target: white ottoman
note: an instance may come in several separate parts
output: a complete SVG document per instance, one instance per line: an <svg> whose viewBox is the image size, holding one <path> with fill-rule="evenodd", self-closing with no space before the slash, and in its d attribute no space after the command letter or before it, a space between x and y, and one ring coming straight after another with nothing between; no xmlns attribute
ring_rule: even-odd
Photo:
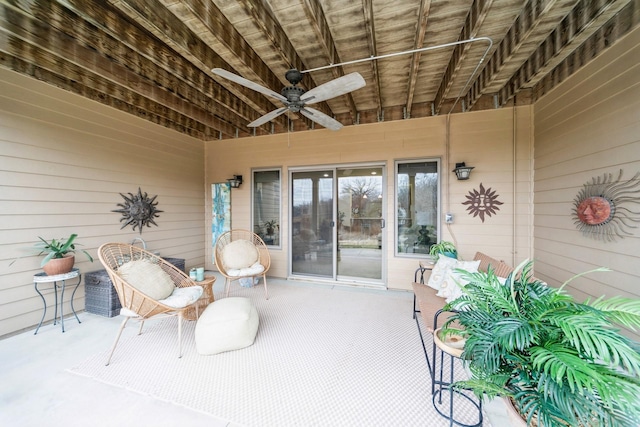
<svg viewBox="0 0 640 427"><path fill-rule="evenodd" d="M198 353L204 355L212 355L227 351L239 349L252 345L255 339L259 323L257 311L251 304L249 298L237 297L230 297L214 301L209 304L197 321L195 331L195 340Z"/></svg>

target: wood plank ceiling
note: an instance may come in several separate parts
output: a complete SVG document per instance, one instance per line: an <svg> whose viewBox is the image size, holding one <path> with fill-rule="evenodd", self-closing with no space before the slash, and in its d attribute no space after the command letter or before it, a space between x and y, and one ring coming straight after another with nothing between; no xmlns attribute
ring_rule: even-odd
<svg viewBox="0 0 640 427"><path fill-rule="evenodd" d="M213 67L223 68L278 92L288 84L283 74L292 67L304 71L333 64L346 64L306 73L301 84L307 90L351 72L359 72L367 82L364 88L313 106L346 125L457 113L534 102L640 23L640 0L353 0L0 0L0 65L203 140L221 139L320 128L301 114L282 115L254 130L246 124L281 106L279 102L210 73ZM425 48L429 49L408 54L375 58Z"/></svg>

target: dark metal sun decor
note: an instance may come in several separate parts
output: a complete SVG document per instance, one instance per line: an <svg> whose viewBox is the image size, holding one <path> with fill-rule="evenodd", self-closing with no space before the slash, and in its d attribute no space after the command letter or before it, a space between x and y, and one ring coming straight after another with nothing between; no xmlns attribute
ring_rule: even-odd
<svg viewBox="0 0 640 427"><path fill-rule="evenodd" d="M123 209L112 210L112 212L122 213L122 217L119 222L124 222L121 229L132 224L134 232L137 226L141 234L143 226L151 227L151 224L156 225L154 218L159 217L158 213L164 212L155 208L158 202L155 202L157 195L150 198L145 191L144 195L139 187L137 195L128 192L129 198L120 192L120 194L124 199L125 203L116 204Z"/></svg>
<svg viewBox="0 0 640 427"><path fill-rule="evenodd" d="M614 241L616 236L622 238L633 234L629 229L638 227L632 224L640 222L640 212L635 212L623 205L628 204L640 204L640 198L637 194L640 190L640 171L628 181L621 182L623 172L621 169L618 177L614 182L611 174L605 174L601 177L593 178L591 182L587 182L574 200L573 219L578 229L586 236L607 241Z"/></svg>
<svg viewBox="0 0 640 427"><path fill-rule="evenodd" d="M486 190L481 182L480 184L479 190L471 190L467 196L466 194L467 201L462 203L464 205L470 205L466 208L470 215L473 214L473 217L479 216L483 223L486 214L489 218L499 210L498 205L504 204L496 199L499 197L489 186Z"/></svg>

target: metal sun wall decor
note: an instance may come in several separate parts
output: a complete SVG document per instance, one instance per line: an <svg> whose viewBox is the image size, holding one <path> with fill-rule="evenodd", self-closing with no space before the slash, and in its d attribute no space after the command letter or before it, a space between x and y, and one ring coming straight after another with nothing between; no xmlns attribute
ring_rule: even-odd
<svg viewBox="0 0 640 427"><path fill-rule="evenodd" d="M164 212L156 208L158 202L155 201L157 195L150 198L145 191L144 195L139 187L137 194L128 193L130 197L120 193L125 202L116 204L122 208L111 211L123 214L119 222L124 222L121 229L132 224L134 232L138 226L140 235L144 226L150 227L151 224L156 225L154 218L159 217L158 213Z"/></svg>
<svg viewBox="0 0 640 427"><path fill-rule="evenodd" d="M627 181L622 181L623 170L621 169L618 178L614 181L610 173L593 179L585 184L574 200L573 219L578 229L586 236L608 242L615 241L616 237L623 237L633 235L630 228L638 228L632 223L640 223L640 212L632 211L627 205L640 205L640 198L638 194L640 190L640 172L636 173L634 177Z"/></svg>
<svg viewBox="0 0 640 427"><path fill-rule="evenodd" d="M485 215L489 217L497 213L499 209L498 205L504 204L496 199L500 196L489 187L486 190L481 182L480 185L479 190L471 190L468 195L466 195L467 200L461 204L468 205L467 210L473 217L479 216L483 223L485 219Z"/></svg>

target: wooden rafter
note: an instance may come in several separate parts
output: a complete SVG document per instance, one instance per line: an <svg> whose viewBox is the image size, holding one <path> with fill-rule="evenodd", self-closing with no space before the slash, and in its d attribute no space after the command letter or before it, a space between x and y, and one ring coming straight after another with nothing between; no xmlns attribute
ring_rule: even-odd
<svg viewBox="0 0 640 427"><path fill-rule="evenodd" d="M307 67L303 60L299 56L287 36L279 22L274 18L271 10L266 2L262 1L257 2L248 0L238 0L238 3L252 19L254 24L261 29L262 33L266 39L270 40L273 48L279 55L283 63L289 68L294 68L300 70L306 69ZM331 110L326 102L322 102L313 106L326 114L331 115ZM317 86L310 75L303 80L303 85L309 90ZM309 119L301 115L290 113L291 115L296 117L304 122L308 128L313 127L313 125Z"/></svg>
<svg viewBox="0 0 640 427"><path fill-rule="evenodd" d="M455 46L434 99L434 113L438 115L453 83L455 77L462 64L462 60L465 53L469 48L470 44L464 44ZM474 0L471 7L457 41L467 40L477 36L478 32L488 13L494 0Z"/></svg>
<svg viewBox="0 0 640 427"><path fill-rule="evenodd" d="M199 38L181 21L160 3L156 0L107 0L122 12L133 19L197 66L204 72L210 75L210 69L216 67L225 68L235 72L233 68ZM252 108L258 112L258 116L273 110L274 105L265 98L246 88L240 87L221 79L219 82ZM246 129L246 123L236 123L238 129ZM286 128L286 122L283 118L280 124Z"/></svg>
<svg viewBox="0 0 640 427"><path fill-rule="evenodd" d="M409 81L407 91L406 109L407 117L410 117L413 102L413 98L418 74L421 56L421 52L417 52L412 55L409 72ZM422 0L420 7L419 20L417 24L415 41L413 49L419 49L423 47L431 4L431 0Z"/></svg>
<svg viewBox="0 0 640 427"><path fill-rule="evenodd" d="M154 114L164 115L166 123L177 114L182 117L176 120L185 123L187 117L191 120L192 125L205 135L223 132L228 135L234 134L233 126L212 114L207 110L186 101L183 97L166 90L154 90L160 80L170 81L170 77L154 67L151 72L153 78L148 78L123 64L114 61L112 56L102 52L118 43L93 30L90 36L82 34L87 24L74 13L56 3L46 2L27 11L0 4L0 27L7 29L12 36L5 35L1 50L15 57L20 57L46 71L48 76L72 76L72 81L80 82L90 90L103 93L107 96L137 107L143 112L153 104Z"/></svg>
<svg viewBox="0 0 640 427"><path fill-rule="evenodd" d="M226 54L233 57L243 65L245 69L250 71L252 75L247 77L259 84L279 92L283 85L281 79L273 73L260 57L256 53L213 2L200 0L184 0L174 6L180 10L181 15L189 20L198 20L206 27L210 36L215 38L226 51ZM303 116L299 116L308 128L311 128L311 121ZM269 98L276 108L282 107L281 103ZM282 31L282 28L271 28L275 31ZM281 117L280 122L287 119ZM270 16L268 13L261 16ZM298 57L296 62L301 63ZM268 123L265 127L270 126ZM324 108L327 108L325 103Z"/></svg>
<svg viewBox="0 0 640 427"><path fill-rule="evenodd" d="M619 39L640 23L640 12L637 8L640 3L640 1L635 0L636 6L634 14L634 2L629 3L604 25L591 35L580 47L573 51L558 65L549 73L542 78L534 87L534 102L557 85L573 74L595 56L612 46Z"/></svg>
<svg viewBox="0 0 640 427"><path fill-rule="evenodd" d="M363 5L364 23L367 35L367 39L370 57L378 57L375 30L375 25L372 0L363 0ZM377 60L370 61L374 78L374 93L377 103L377 117L380 121L382 117L382 108L383 102L381 94L380 76L379 73Z"/></svg>
<svg viewBox="0 0 640 427"><path fill-rule="evenodd" d="M540 45L529 58L515 73L498 93L498 105L505 105L521 89L527 87L534 87L541 79L558 65L593 34L605 23L624 8L630 2L621 0L602 0L595 2L588 0L581 0L571 11L560 24Z"/></svg>
<svg viewBox="0 0 640 427"><path fill-rule="evenodd" d="M482 95L488 92L495 91L499 88L492 88L497 84L504 83L508 78L507 74L514 66L524 61L523 55L529 55L537 46L532 41L549 34L561 19L568 13L578 0L530 0L524 6L511 27L490 58L480 74L474 81L464 98L467 109L471 109Z"/></svg>
<svg viewBox="0 0 640 427"><path fill-rule="evenodd" d="M317 0L303 0L306 15L310 22L312 27L321 43L322 50L326 56L329 63L336 64L342 62L340 58L332 36L331 31L321 6ZM349 93L343 96L347 103L350 111L352 123L356 123L357 113L357 109L352 95ZM335 79L344 76L344 72L342 67L332 67L330 70Z"/></svg>

